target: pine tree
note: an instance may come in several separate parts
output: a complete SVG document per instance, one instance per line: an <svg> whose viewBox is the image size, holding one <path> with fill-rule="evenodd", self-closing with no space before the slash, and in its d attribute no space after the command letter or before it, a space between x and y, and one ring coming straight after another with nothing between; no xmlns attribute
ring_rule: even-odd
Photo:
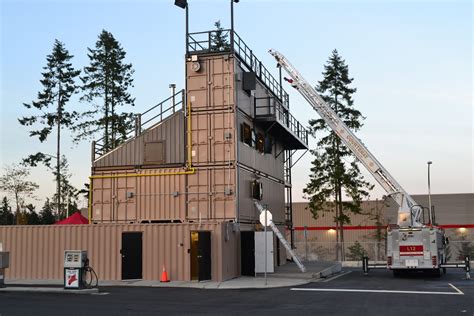
<svg viewBox="0 0 474 316"><path fill-rule="evenodd" d="M210 38L211 42L210 49L212 51L224 51L229 50L230 46L228 38L228 33L224 31L219 20L215 22L214 26L216 27L216 30L212 33Z"/></svg>
<svg viewBox="0 0 474 316"><path fill-rule="evenodd" d="M7 197L3 197L0 209L0 225L13 225L14 223L14 217L9 204Z"/></svg>
<svg viewBox="0 0 474 316"><path fill-rule="evenodd" d="M75 70L70 62L73 56L69 54L63 43L56 39L54 44L52 53L47 56L47 64L43 69L45 70L40 81L43 87L43 91L38 93L37 100L27 104L22 104L28 109L33 109L41 113L19 119L20 124L26 126L39 125L39 129L31 130L30 137L38 137L40 142L45 142L55 127L57 130L57 144L56 158L56 172L57 196L61 196L59 183L60 179L61 135L62 128L70 128L76 123L77 115L75 111L70 112L66 109L66 105L73 94L77 93L77 87L75 83L75 78L80 74L80 70ZM51 164L51 156L40 152L39 152L24 159L24 163L31 166L35 166L39 163L42 163L49 167ZM61 205L61 200L57 202Z"/></svg>
<svg viewBox="0 0 474 316"><path fill-rule="evenodd" d="M133 113L119 112L117 107L129 105L134 106L134 99L128 91L133 87L133 80L132 76L134 72L132 65L124 62L126 53L120 44L111 33L103 30L99 37L94 49L88 48L88 56L90 60L90 65L84 68L84 74L81 78L83 84L82 89L84 93L80 100L94 105L92 110L82 112L83 121L77 125L75 129L76 133L75 140L77 142L83 139L92 137L98 133L102 133L104 149L107 150L114 148L125 141L127 133L133 128Z"/></svg>
<svg viewBox="0 0 474 316"><path fill-rule="evenodd" d="M331 211L335 213L334 219L337 229L338 260L344 260L344 241L343 226L350 223L349 213L361 213L361 200L369 197L369 191L374 187L369 182L365 181L360 171L356 158L333 131L326 133L329 129L327 125L323 119L312 119L310 123L312 136L318 137L316 149L310 150L314 157L311 170L310 180L303 192L309 200L309 208L316 219L323 211ZM352 96L357 90L349 86L354 79L349 77L349 68L335 49L324 67L323 80L318 82L316 89L321 96L353 132L359 130L362 126L363 117L360 111L355 109ZM351 201L344 201L345 196ZM321 137L320 133L324 133Z"/></svg>
<svg viewBox="0 0 474 316"><path fill-rule="evenodd" d="M68 210L70 215L77 210L77 203L76 203L79 193L79 192L70 182L72 175L69 170L69 165L67 160L65 156L62 156L60 167L60 172L61 198L59 199L62 203L59 208L56 202L51 202L51 206L52 206L56 209L62 210L57 214L58 219L62 219L66 217ZM53 195L52 201L58 201L57 193ZM56 171L52 172L56 175Z"/></svg>
<svg viewBox="0 0 474 316"><path fill-rule="evenodd" d="M41 221L39 215L36 213L35 206L31 204L27 204L25 208L26 208L26 212L25 212L27 224L30 225L37 225L41 224Z"/></svg>
<svg viewBox="0 0 474 316"><path fill-rule="evenodd" d="M45 203L39 214L41 222L43 225L47 225L54 224L56 220L53 212L53 207L51 204L49 199L46 199Z"/></svg>

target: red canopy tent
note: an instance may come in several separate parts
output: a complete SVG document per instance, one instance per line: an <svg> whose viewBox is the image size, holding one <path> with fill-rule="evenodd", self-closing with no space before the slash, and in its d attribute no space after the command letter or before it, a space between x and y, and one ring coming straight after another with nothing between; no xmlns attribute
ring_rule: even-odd
<svg viewBox="0 0 474 316"><path fill-rule="evenodd" d="M82 214L78 211L76 212L67 218L63 220L59 221L54 224L58 225L62 225L81 224L88 224L89 222L87 218L81 215Z"/></svg>

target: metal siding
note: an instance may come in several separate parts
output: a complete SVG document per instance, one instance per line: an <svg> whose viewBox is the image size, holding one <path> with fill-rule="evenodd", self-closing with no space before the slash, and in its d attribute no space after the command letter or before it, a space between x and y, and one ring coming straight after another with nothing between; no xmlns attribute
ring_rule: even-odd
<svg viewBox="0 0 474 316"><path fill-rule="evenodd" d="M233 75L233 58L224 55L205 57L199 55L199 61L201 68L199 72L195 72L191 69L192 61L186 62L187 72L187 100L192 102L193 109L198 110L218 110L227 109L234 104L233 95L234 84Z"/></svg>
<svg viewBox="0 0 474 316"><path fill-rule="evenodd" d="M262 154L255 148L249 146L242 141L240 137L240 132L238 134L238 147L239 155L238 162L255 169L283 181L284 160L283 162L284 155L281 151L281 146L277 144L273 149L272 154ZM244 122L252 128L255 128L257 132L263 132L265 131L252 124L252 122L242 114L239 112L238 119L238 130L240 131L241 125ZM278 140L275 136L273 141L277 142Z"/></svg>
<svg viewBox="0 0 474 316"><path fill-rule="evenodd" d="M210 112L197 112L192 114L192 136L193 166L205 165L226 164L235 160L235 145L234 147L235 137L234 113L227 111L214 111ZM226 133L230 133L231 137L228 139L224 138Z"/></svg>
<svg viewBox="0 0 474 316"><path fill-rule="evenodd" d="M188 175L188 211L187 218L197 220L230 219L235 219L236 215L235 208L235 194L236 190L235 181L235 168L231 167L227 168L219 167L200 168L196 169L196 174ZM226 196L225 192L226 188L231 190L231 194Z"/></svg>
<svg viewBox="0 0 474 316"><path fill-rule="evenodd" d="M240 211L238 220L258 222L259 213L255 206L251 193L251 182L256 179L254 174L242 168L238 168L239 176L239 205ZM262 203L269 206L268 207L272 213L275 223L284 222L285 218L284 201L284 185L261 176L257 179L263 183L263 198Z"/></svg>
<svg viewBox="0 0 474 316"><path fill-rule="evenodd" d="M48 279L61 280L63 276L63 251L69 249L83 249L88 251L91 266L96 270L100 280L121 280L121 257L120 253L122 232L130 231L143 232L143 280L158 280L164 263L172 280L190 280L190 259L187 251L190 247L190 231L211 231L212 271L212 280L220 281L238 276L237 255L237 246L238 232L230 232L229 242L223 239L223 231L225 224L213 223L203 223L201 224L119 224L73 225L26 226L0 226L0 240L3 244L4 250L10 252L10 268L6 269L6 279Z"/></svg>
<svg viewBox="0 0 474 316"><path fill-rule="evenodd" d="M93 179L92 210L92 220L95 222L135 222L170 219L171 220L185 220L185 198L186 192L184 175L164 175L162 176L152 176L124 177L108 179ZM139 174L153 174L182 172L184 169L172 168L161 168L159 169L142 169ZM136 173L134 171L117 171L115 172L99 172L94 175L102 176ZM131 192L135 195L131 198L126 198L127 192ZM174 196L172 192L178 192L178 196Z"/></svg>
<svg viewBox="0 0 474 316"><path fill-rule="evenodd" d="M180 164L184 163L184 113L180 110L175 113L161 122L143 131L141 135L130 140L108 153L99 158L93 163L93 167L103 167L132 166L143 165L144 161L144 142L151 142L164 141L165 159L164 164Z"/></svg>

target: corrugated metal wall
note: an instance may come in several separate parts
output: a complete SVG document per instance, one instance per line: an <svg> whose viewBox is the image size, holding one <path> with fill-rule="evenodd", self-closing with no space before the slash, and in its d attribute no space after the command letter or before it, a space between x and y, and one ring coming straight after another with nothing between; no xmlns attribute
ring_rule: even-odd
<svg viewBox="0 0 474 316"><path fill-rule="evenodd" d="M146 143L153 142L163 142L164 146L164 156L163 164L180 164L184 163L184 153L185 149L184 138L184 115L182 109L156 125L146 130L139 136L130 140L124 144L102 156L93 162L93 167L137 166L145 164L144 157L144 148Z"/></svg>
<svg viewBox="0 0 474 316"><path fill-rule="evenodd" d="M161 168L159 169L142 169L137 171L139 175L149 174L151 176L135 176L100 179L93 179L92 221L97 222L137 222L168 219L171 220L186 220L186 198L185 175L159 175L165 173L174 173L183 172L185 169L173 168ZM118 171L114 172L97 172L94 176L117 176L122 174L127 175L135 174L135 171Z"/></svg>
<svg viewBox="0 0 474 316"><path fill-rule="evenodd" d="M0 240L3 244L4 251L10 251L10 268L6 269L6 279L63 279L63 251L69 249L78 249L87 250L90 260L90 264L97 273L100 280L121 280L121 238L123 232L143 232L143 280L159 280L164 263L171 280L190 280L190 235L190 231L211 231L211 240L212 280L220 281L238 276L240 269L238 249L240 240L238 232L233 232L229 225L218 223L192 224L135 224L61 225L39 226L0 226Z"/></svg>
<svg viewBox="0 0 474 316"><path fill-rule="evenodd" d="M211 167L201 167L196 169L196 174L188 175L188 210L187 219L213 220L214 219L231 220L236 218L235 207L235 168Z"/></svg>

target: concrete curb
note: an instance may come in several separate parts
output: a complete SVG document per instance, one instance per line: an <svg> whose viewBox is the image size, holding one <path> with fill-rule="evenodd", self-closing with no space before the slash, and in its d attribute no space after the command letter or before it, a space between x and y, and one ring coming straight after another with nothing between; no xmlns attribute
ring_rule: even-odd
<svg viewBox="0 0 474 316"><path fill-rule="evenodd" d="M54 293L59 294L57 293L66 294L78 294L82 295L87 294L95 294L99 293L99 289L98 288L77 290L60 288L54 287L18 287L14 286L16 287L10 287L0 288L0 292L18 292L41 293Z"/></svg>
<svg viewBox="0 0 474 316"><path fill-rule="evenodd" d="M264 284L264 279L262 276L254 277L241 277L221 282L200 282L174 281L167 283L161 283L157 281L136 280L132 281L100 281L100 286L102 289L108 287L132 287L169 288L183 288L227 290L238 289L264 289L290 287L305 285L316 281L321 278L327 278L342 271L342 266L340 262L335 262L320 271L303 275L298 272L288 273L282 273L279 275L269 275L267 279L267 285ZM97 288L94 293L89 290L65 290L61 287L41 287L37 285L49 286L62 284L62 280L11 280L7 283L7 287L0 289L0 292L30 292L84 294L94 294L99 292ZM8 285L14 285L9 287Z"/></svg>

